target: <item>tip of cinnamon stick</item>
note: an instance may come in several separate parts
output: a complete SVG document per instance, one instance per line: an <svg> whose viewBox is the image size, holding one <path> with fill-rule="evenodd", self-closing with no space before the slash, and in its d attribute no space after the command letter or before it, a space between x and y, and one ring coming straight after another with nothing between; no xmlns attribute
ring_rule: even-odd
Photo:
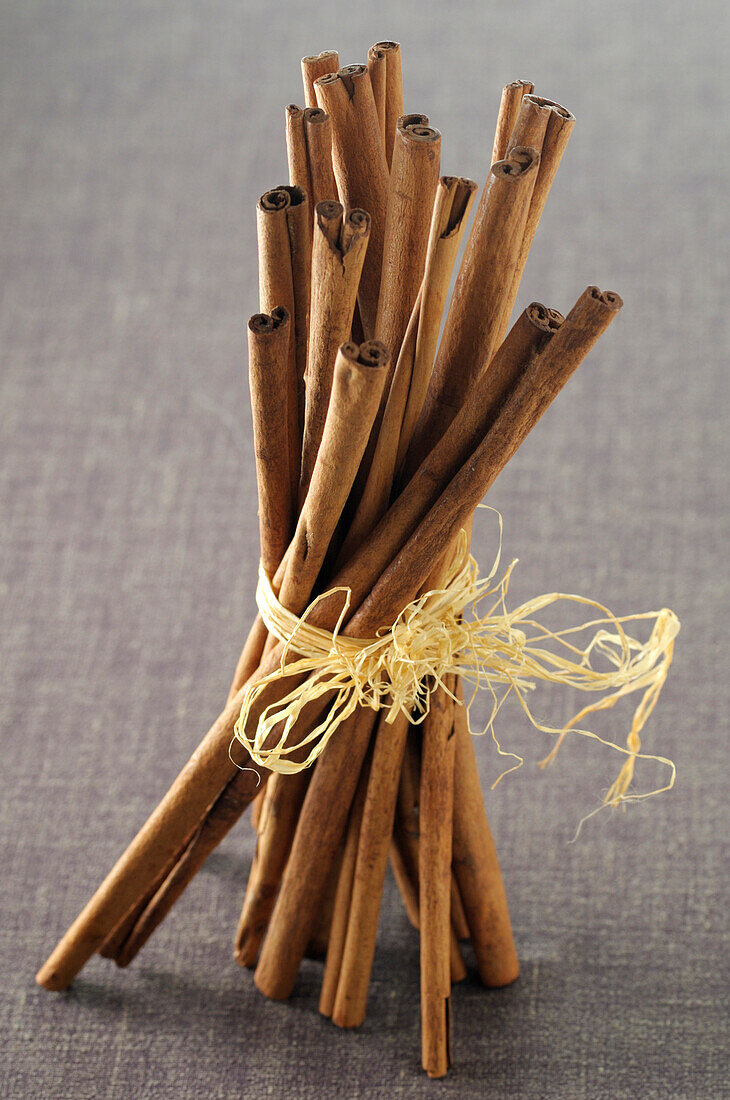
<svg viewBox="0 0 730 1100"><path fill-rule="evenodd" d="M308 123L321 123L325 122L329 119L329 115L320 107L309 107L304 110L304 120Z"/></svg>
<svg viewBox="0 0 730 1100"><path fill-rule="evenodd" d="M610 291L606 291L602 292L597 286L589 286L587 291L593 298L600 301L607 306L617 312L623 307L623 300L616 292Z"/></svg>
<svg viewBox="0 0 730 1100"><path fill-rule="evenodd" d="M536 104L539 107L549 109L563 118L573 122L575 121L575 116L566 108L557 102L544 97L538 96L533 93L529 93L525 95L524 99Z"/></svg>
<svg viewBox="0 0 730 1100"><path fill-rule="evenodd" d="M539 151L531 147L515 146L506 158L492 165L491 173L505 179L509 178L516 179L538 166L540 159Z"/></svg>
<svg viewBox="0 0 730 1100"><path fill-rule="evenodd" d="M537 302L533 302L527 308L527 314L532 324L543 331L551 333L558 330L564 322L564 317L560 312L552 308L546 307L543 303Z"/></svg>
<svg viewBox="0 0 730 1100"><path fill-rule="evenodd" d="M334 58L338 58L338 54L337 51L327 50L315 55L307 55L301 59L301 64L311 64L315 62L321 61L323 62Z"/></svg>

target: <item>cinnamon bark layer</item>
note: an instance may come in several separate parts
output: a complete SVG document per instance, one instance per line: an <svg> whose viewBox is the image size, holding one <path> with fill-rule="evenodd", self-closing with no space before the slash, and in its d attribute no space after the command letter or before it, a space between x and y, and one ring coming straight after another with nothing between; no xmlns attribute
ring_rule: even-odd
<svg viewBox="0 0 730 1100"><path fill-rule="evenodd" d="M388 166L383 148L377 112L368 70L364 65L352 65L318 79L315 84L318 103L332 119L333 151L333 167L341 202L347 207L367 210L371 219L370 240L363 268L358 297L361 318L366 336L374 334L383 257L389 179Z"/></svg>
<svg viewBox="0 0 730 1100"><path fill-rule="evenodd" d="M282 186L264 193L257 204L257 228L259 255L259 294L261 312L268 313L281 305L287 310L291 319L289 346L289 366L287 378L287 417L289 440L289 465L293 491L296 497L300 459L301 437L299 418L299 402L305 363L308 304L304 302L305 288L308 295L311 236L306 195L299 186Z"/></svg>
<svg viewBox="0 0 730 1100"><path fill-rule="evenodd" d="M312 262L310 324L305 409L300 480L298 491L300 502L305 498L313 472L326 420L337 348L349 338L357 292L371 231L371 220L364 210L353 209L346 214L338 202L330 200L319 204L315 211Z"/></svg>
<svg viewBox="0 0 730 1100"><path fill-rule="evenodd" d="M385 243L376 324L376 337L389 348L394 369L406 329L423 277L431 221L440 165L441 133L429 125L428 116L412 114L398 118L394 141L385 231Z"/></svg>
<svg viewBox="0 0 730 1100"><path fill-rule="evenodd" d="M404 112L404 104L402 74L401 48L399 43L391 41L382 41L375 44L372 50L384 56L386 73L385 82L385 104L384 119L385 151L388 167L391 167L397 122Z"/></svg>
<svg viewBox="0 0 730 1100"><path fill-rule="evenodd" d="M456 283L423 409L415 430L407 467L413 470L428 451L431 441L440 437L462 403L471 383L490 363L496 349L506 305L510 298L514 272L519 256L531 197L537 174L539 155L534 149L518 147L511 152L509 158L494 164L477 210Z"/></svg>
<svg viewBox="0 0 730 1100"><path fill-rule="evenodd" d="M423 739L420 798L419 878L422 1065L430 1077L444 1077L451 1063L450 1006L451 987L449 953L450 949L450 902L454 782L453 697L454 677L448 677L444 687L432 691L429 713L423 725Z"/></svg>

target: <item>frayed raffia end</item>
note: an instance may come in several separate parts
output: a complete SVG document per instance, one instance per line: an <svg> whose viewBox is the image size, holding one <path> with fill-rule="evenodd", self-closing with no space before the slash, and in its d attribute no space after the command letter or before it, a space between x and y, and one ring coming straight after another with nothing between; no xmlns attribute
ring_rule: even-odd
<svg viewBox="0 0 730 1100"><path fill-rule="evenodd" d="M523 764L522 758L501 748L493 725L504 701L513 691L534 728L558 738L542 767L552 762L568 732L591 738L627 757L603 804L613 807L672 789L677 769L666 757L641 753L640 733L656 703L671 664L679 621L671 609L619 617L596 601L572 594L551 593L535 597L509 612L505 603L514 560L499 580L495 580L501 557L502 518L499 514L499 548L489 575L481 578L463 530L442 587L425 593L405 607L391 628L372 639L354 639L339 633L351 600L349 589L334 589L316 598L300 618L280 606L266 573L260 567L257 602L267 629L285 643L280 668L246 691L234 734L258 764L281 773L296 773L312 765L342 722L359 706L385 710L388 723L401 711L418 723L428 715L431 691L450 674L458 674L475 688L467 710L480 687L492 693L492 712L483 733L490 732L500 754L516 760L492 785ZM532 714L525 697L541 681L599 695L562 727L543 725ZM589 714L613 707L621 698L642 691L625 745L616 744L579 725ZM600 614L579 625L553 632L534 617L560 601L584 605ZM307 678L263 711L252 740L245 731L251 708L269 685L292 675ZM645 793L629 793L637 760L652 760L670 769L666 784ZM344 595L343 610L332 634L307 623L314 606L337 591ZM304 707L326 696L332 700L322 721L291 746L286 741ZM651 637L643 644L625 632L625 625L653 619ZM596 655L611 667L604 672L593 666ZM580 634L591 630L589 642L581 648ZM290 649L299 655L293 662L285 663Z"/></svg>

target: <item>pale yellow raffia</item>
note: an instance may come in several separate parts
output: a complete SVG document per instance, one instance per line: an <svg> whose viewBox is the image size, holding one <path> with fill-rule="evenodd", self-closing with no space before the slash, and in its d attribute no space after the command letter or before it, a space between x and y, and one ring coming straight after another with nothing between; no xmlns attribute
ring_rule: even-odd
<svg viewBox="0 0 730 1100"><path fill-rule="evenodd" d="M463 530L442 587L425 593L405 607L391 628L372 639L350 638L339 633L351 599L349 589L335 589L315 599L301 618L280 606L266 573L260 568L257 601L266 628L285 643L280 668L251 687L245 695L235 734L256 762L274 771L293 774L313 764L339 726L359 705L386 710L388 723L402 710L418 723L429 713L430 692L423 685L441 685L448 674L458 674L477 689L486 686L493 698L492 712L484 732L490 732L501 755L510 755L518 762L500 775L493 785L524 762L520 756L502 751L494 730L495 717L507 696L513 691L535 729L557 736L556 744L541 766L551 763L569 731L590 738L625 755L626 760L603 802L610 806L638 800L672 789L676 773L674 764L666 757L641 753L640 733L655 705L669 670L680 622L670 609L620 617L596 601L571 594L553 593L537 596L509 612L505 602L514 560L499 581L495 581L501 554L502 519L499 515L500 547L489 575L481 578ZM599 695L562 727L542 725L532 714L525 698L539 680ZM613 707L621 698L637 691L644 693L634 713L625 747L577 725L591 713ZM560 600L593 608L601 617L556 632L538 623L535 616ZM308 678L263 711L252 739L245 732L250 710L263 691L286 674ZM645 793L629 793L637 759L659 762L670 770L666 784ZM343 593L344 602L338 625L331 634L306 622L313 608L333 592ZM322 720L300 741L288 746L289 733L305 705L326 696L332 699ZM654 620L650 638L643 644L624 632L624 624ZM611 667L603 672L592 665L596 655ZM583 649L576 638L585 631L593 632ZM491 601L485 614L477 610L484 600ZM297 657L287 665L288 651L295 650Z"/></svg>

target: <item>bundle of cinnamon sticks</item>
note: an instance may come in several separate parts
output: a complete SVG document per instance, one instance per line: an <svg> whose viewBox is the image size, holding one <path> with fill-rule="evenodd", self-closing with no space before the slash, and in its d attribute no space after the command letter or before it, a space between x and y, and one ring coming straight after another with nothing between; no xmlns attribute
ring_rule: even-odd
<svg viewBox="0 0 730 1100"><path fill-rule="evenodd" d="M499 108L491 170L481 193L439 342L448 289L478 185L470 179L440 175L441 136L424 114L404 114L400 46L383 41L370 48L366 64L340 68L336 52L303 58L304 107L289 105L284 115L290 182L265 192L257 204L260 310L248 323L249 372L257 476L261 563L281 606L300 616L323 594L307 615L308 623L350 638L369 638L392 623L407 603L442 582L459 537L488 488L622 306L617 295L588 286L566 316L535 302L510 322L526 258L575 119L567 109L536 95L523 79L505 87ZM519 972L503 883L486 814L458 677L420 685L431 704L423 723L360 706L346 719L311 768L270 771L249 757L232 735L250 686L281 667L283 673L253 704L246 726L254 729L270 705L298 688L302 675L285 671L297 658L258 616L242 648L226 705L160 803L36 976L45 989L63 990L95 952L127 966L220 841L251 803L258 842L235 940L235 956L265 995L279 1000L290 995L303 956L324 957L320 1011L344 1028L364 1021L384 881L389 859L409 918L421 937L422 1063L430 1077L443 1076L451 1063L450 987L466 975L460 941L470 939L481 980L490 988L511 983ZM293 764L305 760L310 736L333 702L327 695L306 706L285 737Z"/></svg>

